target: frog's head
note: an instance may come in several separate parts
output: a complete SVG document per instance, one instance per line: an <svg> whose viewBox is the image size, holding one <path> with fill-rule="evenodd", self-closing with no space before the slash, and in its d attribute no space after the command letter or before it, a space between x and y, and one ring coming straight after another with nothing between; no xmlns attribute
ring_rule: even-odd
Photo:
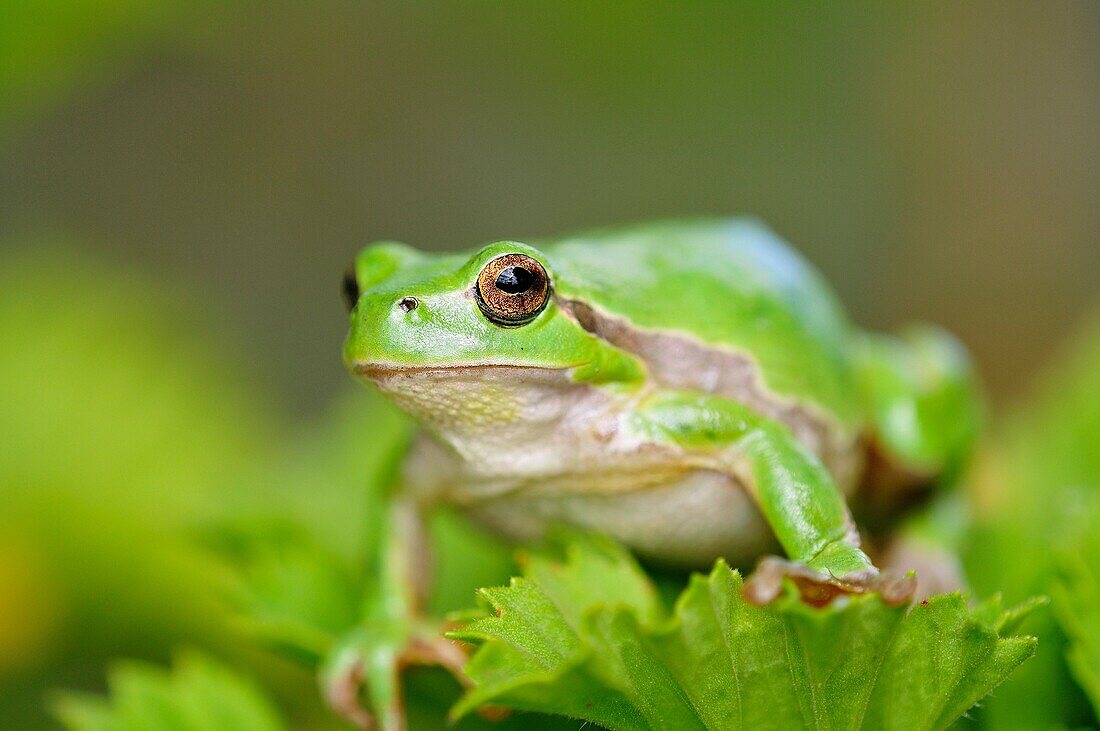
<svg viewBox="0 0 1100 731"><path fill-rule="evenodd" d="M401 244L386 242L370 245L358 256L345 281L345 295L352 313L343 357L351 369L380 388L408 410L433 426L459 421L479 423L516 415L546 397L546 388L563 389L586 383L610 385L637 383L643 374L637 360L581 327L567 303L556 298L553 265L541 251L519 242L503 241L486 246L471 257L427 254Z"/></svg>

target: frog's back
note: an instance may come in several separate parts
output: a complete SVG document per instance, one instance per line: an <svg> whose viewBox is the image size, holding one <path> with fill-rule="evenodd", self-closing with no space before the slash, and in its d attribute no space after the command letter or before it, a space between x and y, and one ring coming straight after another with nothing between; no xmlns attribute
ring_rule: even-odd
<svg viewBox="0 0 1100 731"><path fill-rule="evenodd" d="M750 217L661 222L583 233L538 246L548 253L560 297L579 303L616 327L622 339L624 331L665 336L660 353L679 348L683 368L715 369L720 361L753 371L740 377L757 382L769 399L827 414L846 427L854 424L856 400L849 361L851 328L834 294L816 269L764 225ZM700 353L709 356L700 364Z"/></svg>

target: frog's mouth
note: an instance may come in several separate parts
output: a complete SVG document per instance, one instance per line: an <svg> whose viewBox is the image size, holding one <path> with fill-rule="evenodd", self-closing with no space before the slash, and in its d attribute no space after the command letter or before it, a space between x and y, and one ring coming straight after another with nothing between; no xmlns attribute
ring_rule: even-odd
<svg viewBox="0 0 1100 731"><path fill-rule="evenodd" d="M428 366L412 366L360 361L352 364L353 371L361 377L374 382L404 377L467 377L482 374L506 377L510 374L527 377L542 373L550 377L558 377L566 371L569 367L534 366L494 363L437 364Z"/></svg>

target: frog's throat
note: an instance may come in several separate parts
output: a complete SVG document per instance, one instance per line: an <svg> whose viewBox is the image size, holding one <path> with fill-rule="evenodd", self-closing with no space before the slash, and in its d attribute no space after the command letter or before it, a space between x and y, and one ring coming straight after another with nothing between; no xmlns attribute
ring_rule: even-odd
<svg viewBox="0 0 1100 731"><path fill-rule="evenodd" d="M356 374L367 380L376 381L395 376L406 376L421 375L425 376L442 375L451 375L463 373L474 373L482 371L513 372L517 373L534 372L563 372L575 366L550 367L546 366L529 366L493 363L472 363L423 366L410 366L362 361L353 363L352 367Z"/></svg>
<svg viewBox="0 0 1100 731"><path fill-rule="evenodd" d="M565 368L484 364L438 367L413 366L408 368L374 365L364 369L362 377L383 393L398 407L419 421L430 432L472 463L480 463L495 449L499 449L502 435L510 442L525 442L537 452L538 446L562 431L572 428L569 416L585 398L604 399L594 390L574 382Z"/></svg>

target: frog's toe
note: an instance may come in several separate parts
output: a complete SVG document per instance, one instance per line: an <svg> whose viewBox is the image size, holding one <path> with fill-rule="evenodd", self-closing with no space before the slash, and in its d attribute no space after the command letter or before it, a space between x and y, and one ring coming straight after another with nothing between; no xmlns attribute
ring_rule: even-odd
<svg viewBox="0 0 1100 731"><path fill-rule="evenodd" d="M826 606L839 597L856 594L876 593L888 604L896 606L911 600L916 587L916 578L910 574L881 573L873 567L840 576L814 569L802 563L789 561L769 555L761 560L756 569L743 585L742 595L750 603L763 606L775 601L783 592L784 582L789 579L798 590L802 599L806 604L817 607Z"/></svg>
<svg viewBox="0 0 1100 731"><path fill-rule="evenodd" d="M365 688L365 675L363 658L349 657L344 665L333 669L323 680L325 698L330 708L338 715L357 728L362 729L374 729L376 725L374 716L359 699ZM398 719L403 716L403 708L399 706L393 709Z"/></svg>
<svg viewBox="0 0 1100 731"><path fill-rule="evenodd" d="M441 636L423 636L410 639L402 645L356 638L346 644L334 654L321 679L326 700L334 712L359 729L387 731L404 731L407 725L400 675L402 670L409 665L434 665L443 667L465 685L470 683L462 671L468 656L458 644Z"/></svg>

